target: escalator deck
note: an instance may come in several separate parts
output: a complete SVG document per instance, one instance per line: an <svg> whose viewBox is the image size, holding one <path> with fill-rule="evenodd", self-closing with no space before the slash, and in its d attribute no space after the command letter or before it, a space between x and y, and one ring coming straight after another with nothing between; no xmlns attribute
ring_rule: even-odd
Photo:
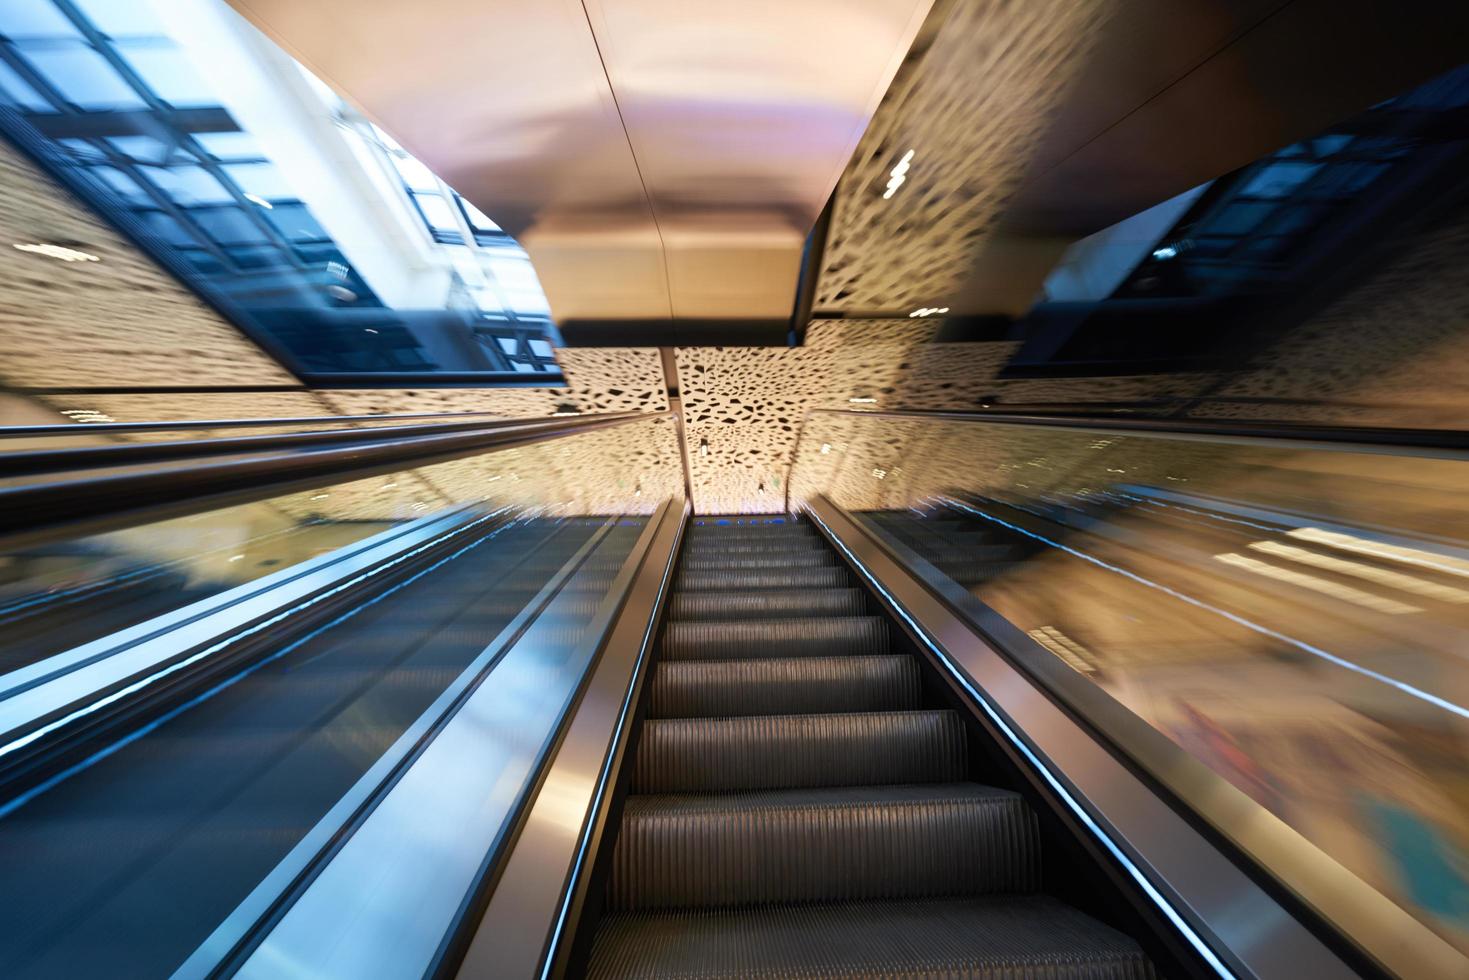
<svg viewBox="0 0 1469 980"><path fill-rule="evenodd" d="M867 594L809 524L789 522L695 526L684 546L607 884L606 909L595 934L588 975L593 978L980 977L1118 980L1153 977L1151 963L1133 940L1041 892L1041 837L1035 815L1019 794L971 781L965 728L956 712L925 706L917 659L893 650L887 620L869 613Z"/></svg>

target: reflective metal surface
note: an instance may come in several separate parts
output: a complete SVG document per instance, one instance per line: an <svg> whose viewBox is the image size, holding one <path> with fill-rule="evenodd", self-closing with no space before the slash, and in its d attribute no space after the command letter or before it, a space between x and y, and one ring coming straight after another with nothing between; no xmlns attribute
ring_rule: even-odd
<svg viewBox="0 0 1469 980"><path fill-rule="evenodd" d="M802 246L929 7L928 0L735 4L654 0L612 4L563 0L487 4L453 0L375 8L371 19L346 0L306 4L275 0L236 0L235 6L370 115L528 248L557 320L689 317L790 317Z"/></svg>
<svg viewBox="0 0 1469 980"><path fill-rule="evenodd" d="M807 508L814 521L879 592L960 691L989 719L987 725L1045 795L1053 799L1064 817L1104 863L1114 865L1153 908L1153 914L1194 950L1203 968L1218 976L1293 977L1350 977L1358 974L1208 840L1073 718L1015 668L936 595L930 592L873 536L829 501L821 498Z"/></svg>
<svg viewBox="0 0 1469 980"><path fill-rule="evenodd" d="M1469 557L1461 529L1464 456L1454 448L1400 446L1389 452L1364 432L1361 443L1233 437L1185 422L1171 434L1163 421L1122 432L1125 423L1080 424L816 413L804 434L796 497L825 493L883 538L916 554L936 588L956 591L987 633L1014 632L1005 652L1304 903L1375 958L1403 975L1459 975L1469 968L1469 827L1463 782L1467 676L1459 650L1469 595L1463 581Z"/></svg>

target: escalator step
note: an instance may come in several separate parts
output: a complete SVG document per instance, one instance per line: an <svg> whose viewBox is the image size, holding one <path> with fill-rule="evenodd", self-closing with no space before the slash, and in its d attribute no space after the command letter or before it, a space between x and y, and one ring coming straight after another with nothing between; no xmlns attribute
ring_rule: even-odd
<svg viewBox="0 0 1469 980"><path fill-rule="evenodd" d="M658 665L653 678L650 699L650 718L728 717L769 714L852 712L915 709L920 703L919 669L915 659L905 656L854 656L743 660L665 662Z"/></svg>
<svg viewBox="0 0 1469 980"><path fill-rule="evenodd" d="M719 591L677 592L670 601L669 615L672 620L728 620L807 616L843 616L860 615L865 612L865 597L861 590L851 588L761 592Z"/></svg>
<svg viewBox="0 0 1469 980"><path fill-rule="evenodd" d="M734 794L628 797L616 845L608 891L609 906L615 910L732 906L762 903L918 898L1036 891L1040 883L1040 857L1037 824L1033 813L1018 794L970 783L787 790Z"/></svg>
<svg viewBox="0 0 1469 980"><path fill-rule="evenodd" d="M672 622L666 627L662 644L663 657L676 660L716 660L802 656L879 655L888 653L889 632L885 621L878 617L832 617L815 619L781 619L734 621L698 621Z"/></svg>
<svg viewBox="0 0 1469 980"><path fill-rule="evenodd" d="M689 557L707 558L723 555L774 555L801 554L826 551L828 547L825 543L813 538L791 540L782 538L774 541L730 541L703 539L690 542L684 553Z"/></svg>
<svg viewBox="0 0 1469 980"><path fill-rule="evenodd" d="M952 711L923 711L648 720L638 744L631 791L635 793L686 793L829 786L962 781L965 777L966 746L962 724Z"/></svg>
<svg viewBox="0 0 1469 980"><path fill-rule="evenodd" d="M707 571L731 569L792 568L836 565L836 555L825 549L807 552L755 555L685 557L679 565L685 571Z"/></svg>
<svg viewBox="0 0 1469 980"><path fill-rule="evenodd" d="M696 977L702 980L743 980L747 978L935 978L1002 980L1150 980L1154 975L1146 956L1132 940L1050 897L1002 895L965 899L874 902L613 914L605 916L594 943L588 975L591 980L666 980Z"/></svg>
<svg viewBox="0 0 1469 980"><path fill-rule="evenodd" d="M852 576L847 568L838 566L827 567L724 570L681 572L676 579L676 588L682 591L727 590L758 590L765 589L846 587L852 585Z"/></svg>

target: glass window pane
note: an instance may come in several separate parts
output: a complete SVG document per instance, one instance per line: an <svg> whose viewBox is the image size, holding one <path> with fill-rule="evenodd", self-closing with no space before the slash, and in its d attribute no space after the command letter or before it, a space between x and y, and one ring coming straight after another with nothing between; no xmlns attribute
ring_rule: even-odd
<svg viewBox="0 0 1469 980"><path fill-rule="evenodd" d="M229 256L240 268L256 270L281 266L289 264L286 258L279 249L267 247L256 247L254 248L233 248L228 251Z"/></svg>
<svg viewBox="0 0 1469 980"><path fill-rule="evenodd" d="M198 245L196 238L178 221L170 215L155 211L139 213L138 217L149 231L173 245L182 246Z"/></svg>
<svg viewBox="0 0 1469 980"><path fill-rule="evenodd" d="M101 110L143 108L145 103L135 90L115 71L97 51L88 46L78 44L58 47L25 49L24 56L64 98L85 109Z"/></svg>
<svg viewBox="0 0 1469 980"><path fill-rule="evenodd" d="M137 162L157 164L166 163L177 148L175 144L167 143L153 136L135 135L131 136L109 138L108 143L119 152Z"/></svg>
<svg viewBox="0 0 1469 980"><path fill-rule="evenodd" d="M224 245L261 243L267 240L264 232L243 212L237 208L209 208L192 211L191 216L213 239Z"/></svg>
<svg viewBox="0 0 1469 980"><path fill-rule="evenodd" d="M161 36L167 33L162 23L154 14L147 0L72 0L97 29L113 37L146 35Z"/></svg>
<svg viewBox="0 0 1469 980"><path fill-rule="evenodd" d="M281 233L294 242L303 242L325 240L329 237L304 205L295 204L277 205L265 215Z"/></svg>
<svg viewBox="0 0 1469 980"><path fill-rule="evenodd" d="M1300 162L1277 162L1263 168L1248 181L1242 192L1246 195L1255 197L1278 198L1291 194L1321 168L1323 164Z"/></svg>
<svg viewBox="0 0 1469 980"><path fill-rule="evenodd" d="M489 258L488 263L493 275L506 290L513 291L531 290L539 292L539 284L529 260L524 258L513 258L496 256Z"/></svg>
<svg viewBox="0 0 1469 980"><path fill-rule="evenodd" d="M160 98L175 106L196 107L218 105L218 99L181 50L173 46L151 45L144 46L120 45L119 49L126 60Z"/></svg>
<svg viewBox="0 0 1469 980"><path fill-rule="evenodd" d="M532 290L506 290L506 297L513 309L518 313L542 315L549 315L549 307L544 294L537 288Z"/></svg>
<svg viewBox="0 0 1469 980"><path fill-rule="evenodd" d="M79 29L49 0L6 0L0 7L0 33L13 38L29 37L79 36Z"/></svg>
<svg viewBox="0 0 1469 980"><path fill-rule="evenodd" d="M224 167L225 172L244 192L271 201L296 199L297 195L292 190L281 171L271 163L249 163L247 164L231 164Z"/></svg>
<svg viewBox="0 0 1469 980"><path fill-rule="evenodd" d="M521 361L512 361L511 366L516 372L523 373L531 373L538 370L537 366Z"/></svg>
<svg viewBox="0 0 1469 980"><path fill-rule="evenodd" d="M107 166L97 166L92 168L92 173L105 183L107 187L130 205L148 204L152 201L138 183L125 173L113 167Z"/></svg>
<svg viewBox="0 0 1469 980"><path fill-rule="evenodd" d="M502 229L472 203L456 194L456 198L462 206L471 226L475 231L500 232Z"/></svg>
<svg viewBox="0 0 1469 980"><path fill-rule="evenodd" d="M457 231L458 227L448 203L444 198L438 195L421 195L413 195L430 227L436 231L451 232Z"/></svg>
<svg viewBox="0 0 1469 980"><path fill-rule="evenodd" d="M4 93L6 101L22 109L35 112L55 111L53 106L17 73L4 62L0 62L0 92Z"/></svg>
<svg viewBox="0 0 1469 980"><path fill-rule="evenodd" d="M409 188L418 191L431 191L436 192L438 188L438 181L434 174L423 164L415 158L394 156L393 161L400 175Z"/></svg>
<svg viewBox="0 0 1469 980"><path fill-rule="evenodd" d="M1258 203L1235 203L1207 220L1205 230L1211 234L1230 235L1244 235L1254 228L1278 206L1274 204Z"/></svg>
<svg viewBox="0 0 1469 980"><path fill-rule="evenodd" d="M504 353L513 355L517 352L518 346L514 337L497 337L495 339L498 345Z"/></svg>
<svg viewBox="0 0 1469 980"><path fill-rule="evenodd" d="M70 138L59 141L73 160L81 162L89 162L104 163L108 160L104 151L89 140L77 138Z"/></svg>
<svg viewBox="0 0 1469 980"><path fill-rule="evenodd" d="M182 166L178 167L142 167L142 173L156 185L170 199L182 205L221 203L233 201L233 195L209 173L199 166Z"/></svg>
<svg viewBox="0 0 1469 980"><path fill-rule="evenodd" d="M265 155L260 149L254 137L246 132L237 131L233 132L193 133L193 138L210 154L219 159L238 159L261 158Z"/></svg>
<svg viewBox="0 0 1469 980"><path fill-rule="evenodd" d="M529 339L529 345L532 352L537 356L543 358L551 358L553 355L553 350L549 342L539 339Z"/></svg>

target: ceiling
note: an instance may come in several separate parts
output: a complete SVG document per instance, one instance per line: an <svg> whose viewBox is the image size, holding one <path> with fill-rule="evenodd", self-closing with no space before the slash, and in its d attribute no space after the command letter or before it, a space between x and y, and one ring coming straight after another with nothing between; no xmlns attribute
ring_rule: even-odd
<svg viewBox="0 0 1469 980"><path fill-rule="evenodd" d="M512 0L494 3L442 0L374 6L370 17L351 0L231 0L238 10L349 99L526 247L564 334L583 333L584 325L713 320L789 322L804 243L926 14L931 0L748 0Z"/></svg>
<svg viewBox="0 0 1469 980"><path fill-rule="evenodd" d="M1451 370L1464 359L1435 357L1462 327L1463 297L1454 285L1469 222L1451 223L1403 250L1400 258L1328 309L1266 360L1232 376L1181 373L1096 378L1002 379L998 375L1017 347L1014 342L935 343L939 322L906 315L922 305L997 311L1034 292L1034 273L1058 247L1132 202L1157 200L1236 165L1259 145L1277 146L1324 115L1344 115L1436 72L1468 14L1451 5L1424 4L1413 26L1361 10L1363 29L1346 30L1314 0L1290 3L1189 0L941 0L920 27L882 7L915 41L839 179L810 328L798 349L675 345L670 376L658 348L616 347L561 349L564 388L310 390L19 155L0 145L0 232L8 240L81 242L102 261L73 265L5 248L0 256L6 299L0 306L0 383L47 410L93 409L123 420L487 410L508 416L666 408L677 390L694 504L702 513L775 511L785 506L792 459L809 409L865 407L971 409L979 405L1237 397L1233 414L1291 415L1279 398L1318 399L1306 416L1429 425L1461 424L1466 382ZM414 84L380 85L396 115L430 104L415 133L456 132L446 178L471 198L494 189L474 186L470 164L488 132L467 99L425 101L425 91L449 78L447 65ZM344 52L371 52L359 24L379 16L408 36L424 5L374 5L373 18L335 13L335 4L255 4L302 19ZM1172 148L1157 135L1191 120L1192 132L1219 119L1220 138ZM783 197L808 221L820 182L812 175ZM615 464L604 456L556 471L558 481L582 480ZM909 149L915 151L903 185L884 200L892 169ZM675 170L645 206L680 198ZM591 3L581 42L600 38L601 8ZM1421 333L1421 343L1394 362L1386 352L1403 348L1405 324ZM506 37L471 19L502 53L520 59ZM1343 328L1364 333L1360 355L1337 341ZM1329 84L1375 50L1375 62L1341 85ZM504 4L465 5L465 18L493 17ZM521 63L532 78L545 76L545 52ZM1413 60L1372 48L1370 27L1390 51L1418 52ZM1345 391L1359 396L1323 406L1321 396ZM1331 95L1306 102L1295 95L1303 87ZM575 169L560 174L578 203ZM1229 112L1218 111L1222 90L1236 93ZM604 86L640 76L612 70ZM569 16L564 8L547 3L544 18ZM676 471L659 455L660 482ZM1129 164L1127 146L1150 148ZM626 8L657 15L657 4ZM836 144L821 137L822 160Z"/></svg>

